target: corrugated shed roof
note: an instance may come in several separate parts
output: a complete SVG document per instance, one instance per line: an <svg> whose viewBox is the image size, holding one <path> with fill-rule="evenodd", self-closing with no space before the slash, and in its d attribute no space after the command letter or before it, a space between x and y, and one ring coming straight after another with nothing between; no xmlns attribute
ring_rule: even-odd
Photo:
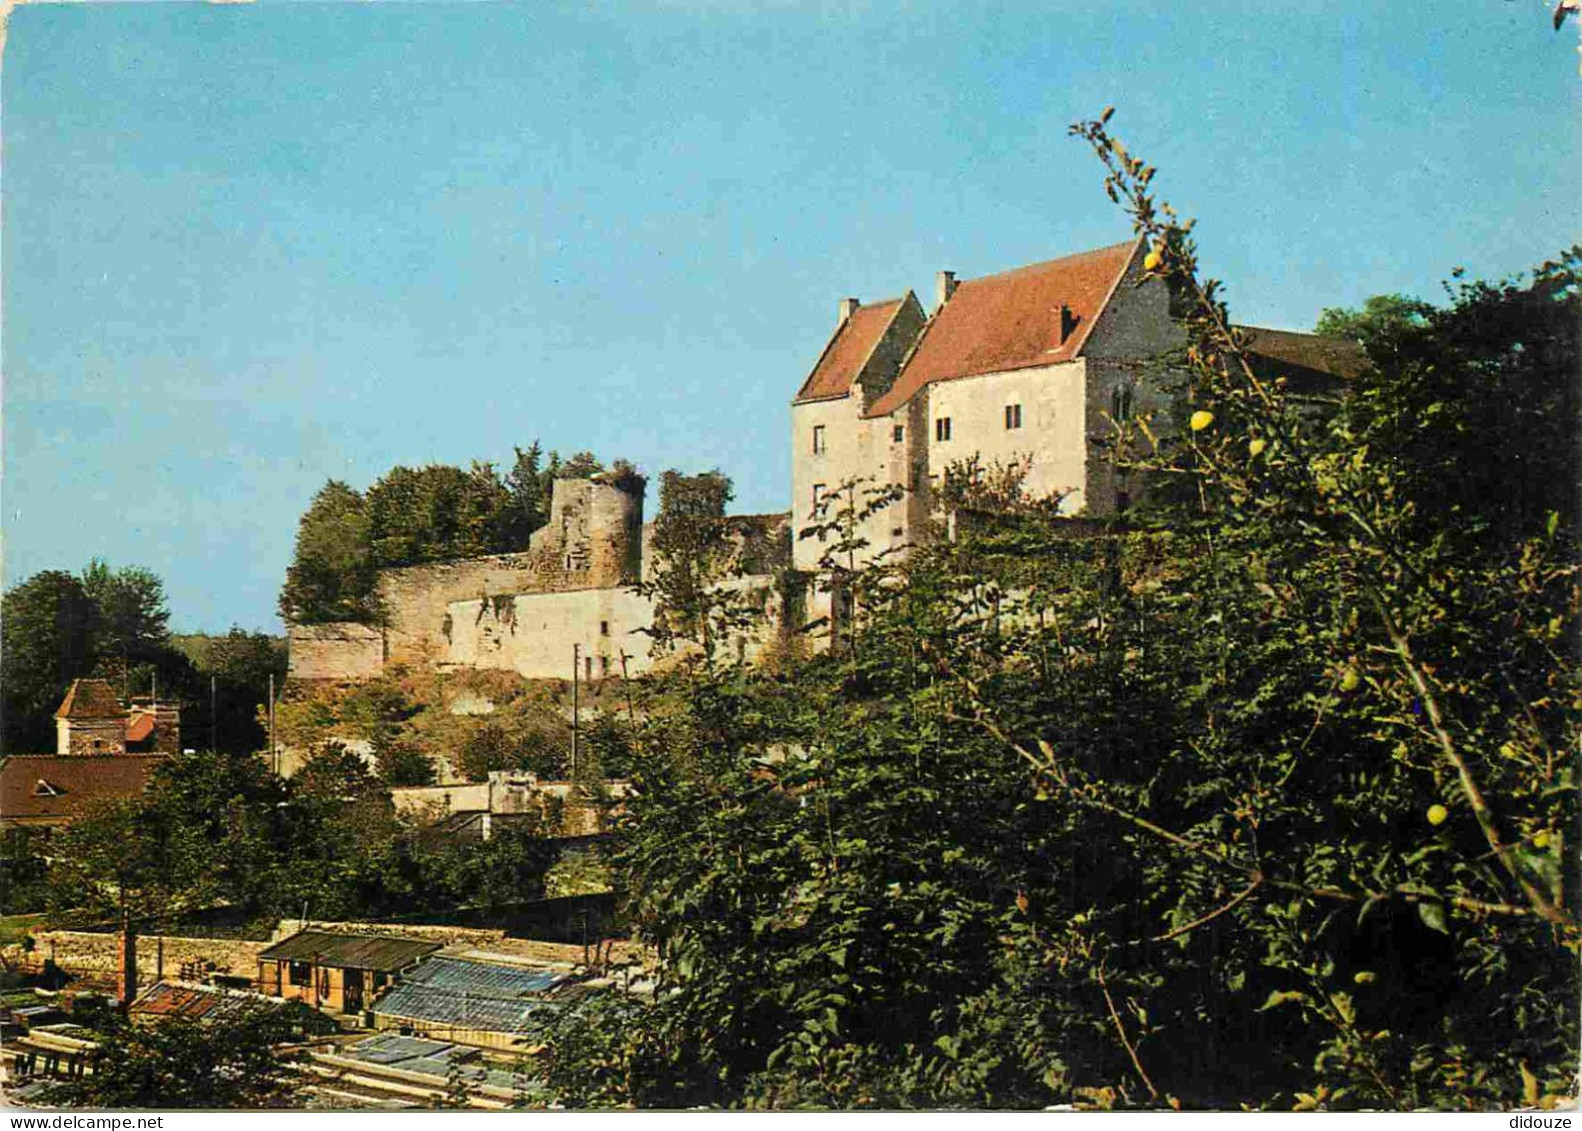
<svg viewBox="0 0 1582 1131"><path fill-rule="evenodd" d="M489 1067L479 1060L479 1050L446 1042L386 1033L341 1048L340 1055L367 1063L395 1067L402 1071L431 1076L438 1081L446 1081L454 1071L472 1084L525 1093L536 1090L536 1081L527 1075Z"/></svg>
<svg viewBox="0 0 1582 1131"><path fill-rule="evenodd" d="M546 1007L558 1008L559 989L574 990L565 975L556 971L483 963L445 957L428 958L372 1006L376 1013L436 1025L504 1032L525 1032L532 1014Z"/></svg>
<svg viewBox="0 0 1582 1131"><path fill-rule="evenodd" d="M128 1008L132 1014L154 1016L178 1016L197 1019L229 1019L250 1011L263 1008L275 1011L284 1008L284 1003L258 994L230 991L175 982L162 982L154 984Z"/></svg>
<svg viewBox="0 0 1582 1131"><path fill-rule="evenodd" d="M441 989L458 990L507 998L543 992L565 980L565 975L555 971L483 963L446 957L434 957L423 963L404 977L405 984L422 984Z"/></svg>
<svg viewBox="0 0 1582 1131"><path fill-rule="evenodd" d="M905 301L904 297L859 307L837 329L792 403L841 397L848 394L853 383Z"/></svg>
<svg viewBox="0 0 1582 1131"><path fill-rule="evenodd" d="M85 756L29 755L12 756L0 764L0 818L19 820L75 819L97 802L141 796L154 769L165 761L163 756L142 754Z"/></svg>
<svg viewBox="0 0 1582 1131"><path fill-rule="evenodd" d="M73 682L55 715L56 719L97 719L112 718L124 715L125 709L106 680L98 679L78 679Z"/></svg>
<svg viewBox="0 0 1582 1131"><path fill-rule="evenodd" d="M319 965L389 972L398 971L440 948L438 943L388 936L348 934L311 930L303 930L259 953L260 960L308 961Z"/></svg>
<svg viewBox="0 0 1582 1131"><path fill-rule="evenodd" d="M541 998L512 998L489 996L404 981L385 995L371 1007L376 1014L436 1025L501 1032L522 1032L528 1029L530 1016L543 1010L559 1008L556 1004Z"/></svg>
<svg viewBox="0 0 1582 1131"><path fill-rule="evenodd" d="M893 386L870 407L867 417L889 415L929 384L965 377L1074 360L1141 242L1135 240L959 283L951 297L935 314ZM1076 318L1073 331L1062 340L1062 305Z"/></svg>
<svg viewBox="0 0 1582 1131"><path fill-rule="evenodd" d="M476 1049L464 1048L449 1043L391 1033L384 1033L350 1046L344 1051L347 1055L376 1064L390 1064L410 1059L466 1060L478 1056Z"/></svg>
<svg viewBox="0 0 1582 1131"><path fill-rule="evenodd" d="M1360 344L1351 340L1306 333L1249 326L1237 326L1245 334L1247 351L1269 364L1272 372L1279 373L1283 367L1292 376L1324 375L1348 380L1356 378L1369 367L1369 359Z"/></svg>

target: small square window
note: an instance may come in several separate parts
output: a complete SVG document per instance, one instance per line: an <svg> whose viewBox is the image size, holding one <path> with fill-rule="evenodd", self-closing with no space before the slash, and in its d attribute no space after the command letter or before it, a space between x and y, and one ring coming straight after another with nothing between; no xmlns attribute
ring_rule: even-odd
<svg viewBox="0 0 1582 1131"><path fill-rule="evenodd" d="M812 451L816 454L822 453L826 451L826 443L825 426L821 425L815 425L812 431Z"/></svg>
<svg viewBox="0 0 1582 1131"><path fill-rule="evenodd" d="M893 427L892 443L903 443L905 430L903 425L897 425Z"/></svg>
<svg viewBox="0 0 1582 1131"><path fill-rule="evenodd" d="M1022 428L1022 406L1018 404L1005 405L1005 428L1009 430Z"/></svg>
<svg viewBox="0 0 1582 1131"><path fill-rule="evenodd" d="M951 418L947 417L936 418L935 424L936 426L936 442L945 442L951 440Z"/></svg>

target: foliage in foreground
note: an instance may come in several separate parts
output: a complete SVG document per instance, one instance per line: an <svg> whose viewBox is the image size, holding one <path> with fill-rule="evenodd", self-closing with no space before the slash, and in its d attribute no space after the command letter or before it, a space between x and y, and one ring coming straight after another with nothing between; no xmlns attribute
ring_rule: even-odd
<svg viewBox="0 0 1582 1131"><path fill-rule="evenodd" d="M7 839L7 847L19 852L0 863L0 895L6 911L48 908L112 923L127 917L143 922L145 931L209 908L223 907L240 920L271 921L285 915L334 920L444 913L467 907L491 911L545 896L546 877L560 850L530 823L502 827L484 844L461 843L433 834L422 819L395 813L386 787L354 756L332 747L316 755L290 780L278 778L256 758L186 753L156 768L147 795L102 806L46 842Z"/></svg>
<svg viewBox="0 0 1582 1131"><path fill-rule="evenodd" d="M135 1025L111 1014L102 1021L91 1073L53 1087L48 1103L92 1108L239 1109L297 1107L304 1074L300 1065L303 1057L278 1047L294 1037L285 1011L262 1006L241 1011L221 1024L205 1024L188 1018L171 1018L147 1025Z"/></svg>
<svg viewBox="0 0 1582 1131"><path fill-rule="evenodd" d="M1374 357L1378 370L1321 413L1246 366L1214 284L1198 278L1189 227L1149 197L1152 169L1123 150L1101 121L1081 125L1153 250L1148 266L1185 296L1191 342L1173 417L1116 421L1115 453L1161 486L1133 524L1078 542L1029 510L859 579L865 615L844 649L787 677L707 665L651 686L621 858L633 916L664 961L655 1001L592 1001L549 1024L549 1081L569 1104L660 1106L1038 1106L1046 1104L1478 1109L1556 1103L1571 1090L1578 1036L1576 812L1578 578L1572 445L1537 450L1521 502L1445 479L1460 453L1515 453L1524 429L1575 431L1579 254L1570 252L1523 283L1464 286Z"/></svg>

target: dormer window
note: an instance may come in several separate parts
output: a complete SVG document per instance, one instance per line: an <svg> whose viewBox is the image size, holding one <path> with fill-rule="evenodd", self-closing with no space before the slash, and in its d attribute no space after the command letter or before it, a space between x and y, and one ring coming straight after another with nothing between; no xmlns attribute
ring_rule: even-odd
<svg viewBox="0 0 1582 1131"><path fill-rule="evenodd" d="M64 791L43 779L39 779L36 783L32 791L33 796L38 797L54 797L62 795Z"/></svg>

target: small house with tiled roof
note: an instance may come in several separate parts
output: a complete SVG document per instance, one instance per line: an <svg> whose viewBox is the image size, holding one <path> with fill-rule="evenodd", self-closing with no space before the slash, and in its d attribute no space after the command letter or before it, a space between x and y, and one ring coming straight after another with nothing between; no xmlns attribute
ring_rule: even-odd
<svg viewBox="0 0 1582 1131"><path fill-rule="evenodd" d="M1168 284L1142 266L1147 247L1140 238L988 276L958 281L950 271L938 274L934 311L925 318L914 294L865 308L857 299L842 299L835 331L793 401L793 529L805 529L822 501L843 482L865 480L902 489L900 501L873 514L857 530L872 555L925 541L934 509L934 493L949 466L976 457L982 465L1026 463L1025 491L1037 497L1059 495L1063 514L1105 515L1125 508L1142 485L1120 480L1104 453L1113 418L1151 412L1155 430L1173 428L1168 373L1186 335L1172 313ZM1298 386L1353 376L1363 361L1353 346L1308 334L1248 328L1254 364L1277 368ZM797 569L817 569L823 548L817 538L797 538L792 556Z"/></svg>
<svg viewBox="0 0 1582 1131"><path fill-rule="evenodd" d="M135 699L130 707L123 704L107 681L102 679L78 679L73 682L55 716L57 727L57 754L63 756L96 756L135 753L176 753L179 749L180 711L174 702L147 697Z"/></svg>

